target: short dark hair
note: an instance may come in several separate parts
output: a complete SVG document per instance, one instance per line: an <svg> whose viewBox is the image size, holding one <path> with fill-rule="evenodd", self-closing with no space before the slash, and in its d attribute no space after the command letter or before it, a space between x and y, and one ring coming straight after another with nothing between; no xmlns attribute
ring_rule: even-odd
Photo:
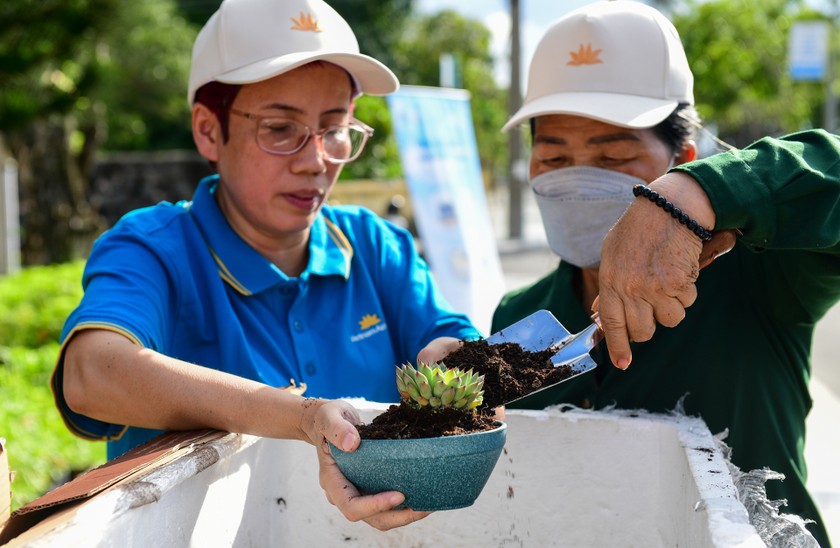
<svg viewBox="0 0 840 548"><path fill-rule="evenodd" d="M655 135L669 147L675 153L679 151L683 146L694 138L696 134L696 128L700 125L699 117L694 107L686 103L680 103L668 117L652 128Z"/></svg>
<svg viewBox="0 0 840 548"><path fill-rule="evenodd" d="M215 115L219 122L224 143L228 142L229 134L229 126L230 110L242 85L238 84L228 84L216 81L212 81L199 88L196 92L194 102L203 104Z"/></svg>

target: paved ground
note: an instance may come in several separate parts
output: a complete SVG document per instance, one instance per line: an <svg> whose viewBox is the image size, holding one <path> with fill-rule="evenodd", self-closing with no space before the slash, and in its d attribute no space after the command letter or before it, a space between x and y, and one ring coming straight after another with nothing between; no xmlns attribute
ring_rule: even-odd
<svg viewBox="0 0 840 548"><path fill-rule="evenodd" d="M808 486L820 509L834 543L840 546L840 438L837 427L840 422L840 342L840 305L836 305L818 325L813 348L813 376L810 387L814 404L807 423L806 457L809 469ZM557 259L547 246L538 211L529 193L525 198L525 220L522 240L513 242L507 239L506 196L499 193L488 199L497 236L498 245L507 289L513 289L534 281L555 267Z"/></svg>

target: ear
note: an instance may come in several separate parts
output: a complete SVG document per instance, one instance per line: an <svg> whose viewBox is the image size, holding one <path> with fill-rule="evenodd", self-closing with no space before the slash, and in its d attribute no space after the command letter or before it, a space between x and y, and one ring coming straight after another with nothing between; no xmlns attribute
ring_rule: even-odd
<svg viewBox="0 0 840 548"><path fill-rule="evenodd" d="M193 108L192 113L192 131L195 144L200 154L210 162L217 162L219 159L219 150L222 145L222 138L220 125L214 113L209 110L206 106L200 103L196 103Z"/></svg>
<svg viewBox="0 0 840 548"><path fill-rule="evenodd" d="M678 153L675 158L675 165L683 164L684 163L694 161L697 157L698 150L696 143L692 140L688 140L682 147Z"/></svg>

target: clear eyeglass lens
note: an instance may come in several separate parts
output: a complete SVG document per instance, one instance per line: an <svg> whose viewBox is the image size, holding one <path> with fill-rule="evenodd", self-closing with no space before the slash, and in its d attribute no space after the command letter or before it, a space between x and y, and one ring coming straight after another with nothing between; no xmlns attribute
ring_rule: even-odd
<svg viewBox="0 0 840 548"><path fill-rule="evenodd" d="M301 149L305 144L310 133L307 127L294 121L279 119L262 119L257 137L261 146L265 151L283 154L289 154ZM329 159L341 162L346 162L355 159L361 152L367 137L366 133L361 127L351 126L333 126L321 132L324 154Z"/></svg>

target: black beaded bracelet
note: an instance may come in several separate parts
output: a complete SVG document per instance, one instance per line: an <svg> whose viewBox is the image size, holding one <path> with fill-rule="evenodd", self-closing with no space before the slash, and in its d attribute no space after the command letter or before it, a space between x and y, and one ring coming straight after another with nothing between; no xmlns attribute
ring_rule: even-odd
<svg viewBox="0 0 840 548"><path fill-rule="evenodd" d="M658 206L662 208L674 218L684 225L695 234L703 241L710 241L713 233L700 225L681 210L655 191L642 184L638 184L633 187L633 195L636 197L643 196Z"/></svg>

